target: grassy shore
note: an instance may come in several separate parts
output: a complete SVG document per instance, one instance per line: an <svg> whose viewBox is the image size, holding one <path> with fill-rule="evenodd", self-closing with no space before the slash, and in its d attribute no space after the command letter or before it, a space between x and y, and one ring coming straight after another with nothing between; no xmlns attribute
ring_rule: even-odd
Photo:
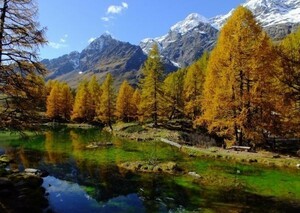
<svg viewBox="0 0 300 213"><path fill-rule="evenodd" d="M192 146L182 145L179 150L188 155L192 157L202 158L207 159L214 159L222 161L236 162L244 164L256 164L261 166L270 167L274 167L294 169L300 169L296 166L300 163L300 158L287 155L279 155L279 154L262 150L255 152L235 151L228 149L224 149L217 147L213 147L205 148L197 146ZM113 126L113 134L117 136L139 141L159 141L163 138L173 141L180 144L184 144L180 136L181 132L177 131L169 130L162 127L155 128L150 124L140 125L137 123L118 123ZM104 130L111 131L107 128L104 128Z"/></svg>

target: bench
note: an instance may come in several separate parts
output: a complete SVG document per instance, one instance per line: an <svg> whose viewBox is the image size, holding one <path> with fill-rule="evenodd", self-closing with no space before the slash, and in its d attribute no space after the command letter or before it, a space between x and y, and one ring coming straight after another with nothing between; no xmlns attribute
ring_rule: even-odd
<svg viewBox="0 0 300 213"><path fill-rule="evenodd" d="M235 151L247 151L247 152L252 148L248 146L231 146L230 149L233 149Z"/></svg>

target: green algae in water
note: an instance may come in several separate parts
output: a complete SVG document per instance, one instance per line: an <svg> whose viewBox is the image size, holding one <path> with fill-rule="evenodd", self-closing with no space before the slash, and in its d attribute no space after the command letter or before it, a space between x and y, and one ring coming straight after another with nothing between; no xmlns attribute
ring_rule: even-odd
<svg viewBox="0 0 300 213"><path fill-rule="evenodd" d="M0 139L0 145L5 149L9 149L12 155L17 158L19 165L44 168L58 178L78 183L89 196L94 198L100 203L112 196L136 194L135 201L142 202L146 209L157 211L177 210L216 211L234 210L239 211L247 206L265 203L270 206L276 203L275 207L284 211L284 206L292 208L290 202L299 202L300 197L299 180L299 171L277 170L255 166L222 162L190 157L179 152L177 148L158 142L140 142L121 139L95 129L84 130L80 129L66 129L57 131L46 131L44 135L33 136L27 141L13 136L10 138L6 133L5 140ZM120 170L116 165L129 161L157 161L161 162L174 161L185 170L185 174L174 175L154 174L133 174L129 172ZM85 146L94 141L101 142L113 142L113 146L89 149ZM202 179L197 179L187 174L191 170L201 175ZM118 201L112 200L111 204L116 207L122 199L133 198L124 196ZM121 204L126 210L126 205ZM259 210L255 206L253 210Z"/></svg>

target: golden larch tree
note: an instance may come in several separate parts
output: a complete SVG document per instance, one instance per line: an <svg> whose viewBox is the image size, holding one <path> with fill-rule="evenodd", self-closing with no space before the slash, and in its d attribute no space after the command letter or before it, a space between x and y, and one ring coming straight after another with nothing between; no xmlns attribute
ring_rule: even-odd
<svg viewBox="0 0 300 213"><path fill-rule="evenodd" d="M184 111L184 98L183 94L184 88L184 77L185 79L186 70L185 69L181 69L177 71L169 74L168 74L163 83L163 87L164 95L166 101L165 104L165 113L167 117L171 120L173 118L178 118L183 117Z"/></svg>
<svg viewBox="0 0 300 213"><path fill-rule="evenodd" d="M134 89L129 84L126 80L124 80L120 87L117 97L116 102L116 115L118 119L129 122L129 120L133 118L134 117L131 102L134 91Z"/></svg>
<svg viewBox="0 0 300 213"><path fill-rule="evenodd" d="M163 71L163 65L160 56L159 50L157 44L155 44L149 53L148 58L144 64L143 69L143 73L142 71L143 76L140 82L141 90L141 95L140 110L141 116L139 117L143 120L150 118L152 118L154 123L154 127L158 125L158 117L162 111L163 103L162 77Z"/></svg>
<svg viewBox="0 0 300 213"><path fill-rule="evenodd" d="M61 100L60 85L57 81L55 84L52 84L50 93L47 98L47 107L46 116L51 119L59 119L60 117L60 110L62 102Z"/></svg>
<svg viewBox="0 0 300 213"><path fill-rule="evenodd" d="M282 130L283 128L283 133L290 137L300 137L300 28L297 31L287 36L277 47L277 52L280 58L280 66L281 68L278 74L281 84L281 101L279 107L280 114L282 118L283 123Z"/></svg>
<svg viewBox="0 0 300 213"><path fill-rule="evenodd" d="M71 89L67 83L61 83L60 88L60 98L61 96L60 102L61 100L60 107L60 114L63 119L69 121L71 117L71 113L72 113L74 99L72 94Z"/></svg>
<svg viewBox="0 0 300 213"><path fill-rule="evenodd" d="M134 93L133 94L131 99L130 100L131 104L131 108L132 112L131 113L133 117L134 120L138 120L139 116L139 108L141 100L141 94L139 89L135 89Z"/></svg>
<svg viewBox="0 0 300 213"><path fill-rule="evenodd" d="M87 122L93 119L89 109L90 109L91 103L91 101L88 89L88 83L86 80L82 80L84 81L81 81L77 89L75 98L74 103L72 115L70 119L82 122Z"/></svg>
<svg viewBox="0 0 300 213"><path fill-rule="evenodd" d="M89 99L91 100L88 100L89 105L88 108L88 113L90 121L92 121L96 120L96 111L98 107L100 104L100 98L102 93L100 84L99 84L95 75L94 75L88 83L87 88L88 86Z"/></svg>
<svg viewBox="0 0 300 213"><path fill-rule="evenodd" d="M278 82L275 77L278 66L278 61L271 42L268 36L263 31L261 27L257 24L253 15L248 9L240 6L234 12L222 29L216 46L212 53L208 64L207 75L204 85L204 90L202 102L202 107L203 113L200 119L197 119L196 124L205 124L210 132L214 132L223 137L231 139L237 142L241 145L244 141L261 141L268 134L276 129L272 123L276 117L274 115Z"/></svg>
<svg viewBox="0 0 300 213"><path fill-rule="evenodd" d="M184 81L184 111L185 115L186 115L193 120L195 120L201 113L201 100L203 91L203 87L205 76L206 68L207 66L208 54L209 53L205 52L200 59L187 68L187 72Z"/></svg>
<svg viewBox="0 0 300 213"><path fill-rule="evenodd" d="M106 77L101 87L102 93L100 99L101 100L100 103L99 107L97 110L97 115L100 120L104 123L107 124L112 130L112 122L114 118L115 106L115 94L113 86L113 79L111 74L109 72Z"/></svg>

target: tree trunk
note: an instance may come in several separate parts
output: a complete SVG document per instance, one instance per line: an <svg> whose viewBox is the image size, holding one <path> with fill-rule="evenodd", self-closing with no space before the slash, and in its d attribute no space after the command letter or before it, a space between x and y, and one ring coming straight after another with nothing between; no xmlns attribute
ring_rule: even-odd
<svg viewBox="0 0 300 213"><path fill-rule="evenodd" d="M2 66L3 45L4 27L6 15L6 13L8 6L8 1L6 0L4 0L3 3L2 11L0 19L1 23L0 28L0 66Z"/></svg>

